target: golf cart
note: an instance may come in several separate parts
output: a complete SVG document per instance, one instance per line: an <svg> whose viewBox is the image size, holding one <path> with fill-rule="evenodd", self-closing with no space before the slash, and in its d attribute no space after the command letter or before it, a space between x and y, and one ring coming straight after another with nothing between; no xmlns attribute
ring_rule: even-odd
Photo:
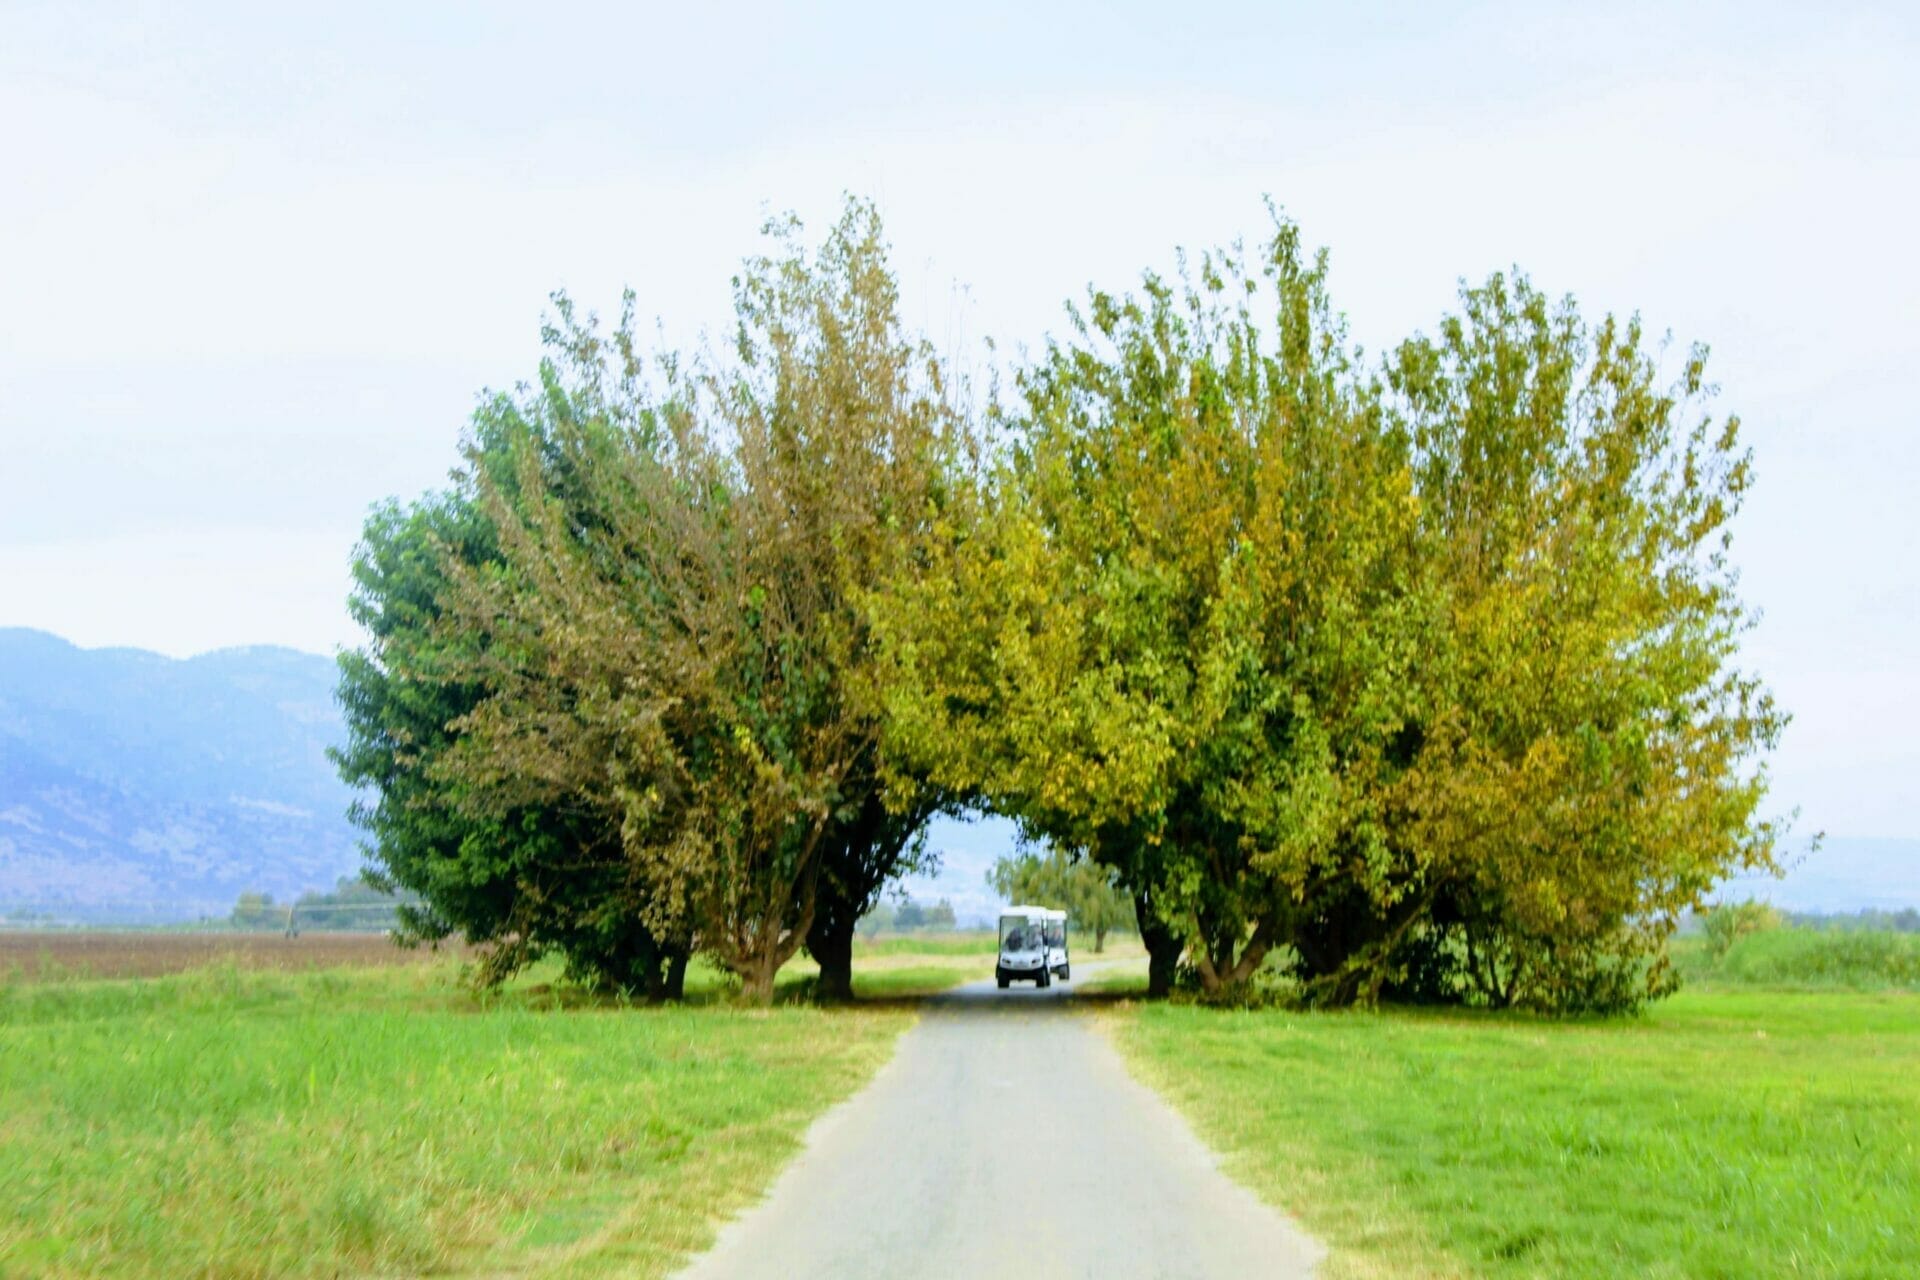
<svg viewBox="0 0 1920 1280"><path fill-rule="evenodd" d="M996 968L996 983L1003 990L1013 981L1032 980L1039 988L1049 987L1056 974L1062 981L1070 981L1070 960L1067 938L1067 917L1064 911L1028 906L1010 906L1001 915L999 925L999 950Z"/></svg>

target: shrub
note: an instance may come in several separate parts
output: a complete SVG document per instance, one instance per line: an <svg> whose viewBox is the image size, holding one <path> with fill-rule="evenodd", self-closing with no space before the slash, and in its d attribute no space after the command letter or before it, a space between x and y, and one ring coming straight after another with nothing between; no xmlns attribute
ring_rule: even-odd
<svg viewBox="0 0 1920 1280"><path fill-rule="evenodd" d="M1781 914L1768 904L1753 899L1740 902L1717 904L1706 914L1704 924L1709 950L1717 958L1723 958L1741 938L1778 929L1782 924Z"/></svg>

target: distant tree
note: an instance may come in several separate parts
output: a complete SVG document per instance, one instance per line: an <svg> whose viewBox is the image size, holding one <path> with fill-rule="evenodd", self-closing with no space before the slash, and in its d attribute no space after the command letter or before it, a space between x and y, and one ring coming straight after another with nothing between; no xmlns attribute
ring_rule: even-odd
<svg viewBox="0 0 1920 1280"><path fill-rule="evenodd" d="M862 935L871 938L883 931L896 927L896 909L893 903L883 900L875 902L859 919L858 930Z"/></svg>
<svg viewBox="0 0 1920 1280"><path fill-rule="evenodd" d="M933 929L954 929L958 919L951 903L944 898L932 903L926 903L903 895L896 904L881 903L875 909L874 915L877 920L884 920L887 927L903 932Z"/></svg>
<svg viewBox="0 0 1920 1280"><path fill-rule="evenodd" d="M1783 916L1770 905L1756 900L1717 904L1705 913L1704 924L1710 953L1717 958L1725 956L1739 940L1745 937L1779 928L1783 923Z"/></svg>
<svg viewBox="0 0 1920 1280"><path fill-rule="evenodd" d="M272 894L251 891L241 892L236 904L229 917L231 923L237 927L249 929L281 928L287 919L285 906L276 906Z"/></svg>
<svg viewBox="0 0 1920 1280"><path fill-rule="evenodd" d="M384 932L398 928L398 910L407 900L370 883L363 877L341 877L332 891L309 891L302 893L293 905L292 923L301 928L366 932Z"/></svg>
<svg viewBox="0 0 1920 1280"><path fill-rule="evenodd" d="M1866 908L1855 912L1789 912L1784 915L1786 923L1795 927L1823 930L1862 931L1884 931L1904 933L1920 933L1920 909L1908 907L1895 910Z"/></svg>
<svg viewBox="0 0 1920 1280"><path fill-rule="evenodd" d="M1088 858L1070 858L1063 850L1051 849L1043 854L1028 851L1012 857L1001 857L987 875L989 885L1008 901L1068 911L1072 927L1093 933L1095 953L1102 952L1108 932L1133 926L1135 906L1118 884L1115 871Z"/></svg>

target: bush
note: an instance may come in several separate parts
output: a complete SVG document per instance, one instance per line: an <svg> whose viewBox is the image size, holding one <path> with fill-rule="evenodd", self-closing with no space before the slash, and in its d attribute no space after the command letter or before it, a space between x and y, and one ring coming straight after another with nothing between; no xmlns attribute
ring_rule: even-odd
<svg viewBox="0 0 1920 1280"><path fill-rule="evenodd" d="M1773 931L1781 927L1782 918L1779 912L1769 905L1755 900L1748 900L1738 903L1725 903L1714 906L1705 916L1704 927L1710 952L1716 957L1724 957L1740 939L1758 933Z"/></svg>
<svg viewBox="0 0 1920 1280"><path fill-rule="evenodd" d="M240 894L236 905L230 914L230 923L237 928L259 930L283 927L288 917L285 905L276 906L272 894L248 891Z"/></svg>

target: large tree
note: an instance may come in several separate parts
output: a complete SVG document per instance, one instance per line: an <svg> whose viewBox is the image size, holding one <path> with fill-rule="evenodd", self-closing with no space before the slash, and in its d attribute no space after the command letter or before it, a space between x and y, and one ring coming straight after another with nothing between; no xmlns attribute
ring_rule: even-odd
<svg viewBox="0 0 1920 1280"><path fill-rule="evenodd" d="M1031 832L1109 864L1141 901L1143 930L1157 950L1178 936L1208 990L1243 982L1277 942L1282 906L1329 850L1338 823L1359 811L1404 648L1402 616L1384 605L1407 520L1393 459L1371 439L1373 408L1345 377L1348 359L1324 291L1324 264L1302 254L1295 229L1284 222L1254 264L1235 253L1210 256L1177 283L1149 277L1139 297L1095 293L1067 337L1021 374L1014 447L987 498L981 533L954 539L950 561L912 585L892 619L896 654L916 675L893 681L900 732L922 748L921 764L1020 819Z"/></svg>
<svg viewBox="0 0 1920 1280"><path fill-rule="evenodd" d="M361 612L376 642L348 660L349 776L383 789L367 812L391 878L423 896L422 932L458 927L496 941L500 967L555 946L602 980L651 990L671 983L673 956L697 944L764 1000L781 963L803 944L822 962L824 991L849 991L852 930L937 808L965 800L1009 815L1068 860L1090 859L1132 896L1159 993L1182 953L1206 992L1230 991L1278 954L1311 999L1340 1003L1379 997L1618 1009L1666 989L1663 946L1677 914L1730 869L1769 866L1777 828L1763 818L1764 756L1785 719L1735 654L1743 626L1727 530L1751 477L1736 422L1711 413L1702 351L1665 365L1633 323L1589 323L1516 278L1462 291L1461 312L1370 368L1350 346L1327 292L1326 264L1283 219L1257 253L1216 252L1131 294L1093 293L1068 334L1018 371L997 449L979 466L937 360L902 330L876 218L855 204L813 255L788 223L736 282L737 342L731 358L644 360L628 313L609 337L562 305L538 388L488 402L453 497L375 515L362 558Z"/></svg>
<svg viewBox="0 0 1920 1280"><path fill-rule="evenodd" d="M1620 1007L1664 989L1658 948L1676 913L1729 869L1767 864L1775 829L1757 816L1766 781L1758 760L1782 722L1758 682L1732 665L1743 615L1727 558L1726 527L1749 478L1735 423L1709 415L1700 352L1666 385L1633 324L1588 326L1518 281L1464 291L1465 314L1404 345L1375 373L1352 352L1326 292L1326 265L1283 219L1259 255L1209 254L1173 283L1149 275L1139 295L1094 294L1069 333L1020 375L1004 461L930 567L902 586L884 617L899 754L1055 843L1105 861L1142 900L1142 928L1179 936L1201 987L1217 993L1244 981L1279 947L1310 997L1337 1003L1391 994L1563 1007Z"/></svg>
<svg viewBox="0 0 1920 1280"><path fill-rule="evenodd" d="M736 282L737 341L731 357L645 360L628 314L608 338L587 323L564 332L544 377L595 412L557 415L539 444L522 448L508 479L476 466L472 478L500 540L497 564L448 557L443 639L459 658L444 675L482 690L434 772L476 819L542 806L578 806L620 834L614 855L635 886L638 923L658 936L688 935L759 1000L769 999L776 971L803 943L816 947L828 991L847 992L853 924L913 848L913 834L946 794L900 769L881 774L881 699L866 612L871 594L896 573L938 514L963 435L933 354L903 332L877 217L869 206L852 203L816 255L802 249L794 222L774 225L775 253L749 262Z"/></svg>
<svg viewBox="0 0 1920 1280"><path fill-rule="evenodd" d="M456 674L472 660L459 652L475 638L448 633L440 622L452 589L446 565L491 566L501 562L497 531L480 503L477 475L487 474L502 500L513 502L512 460L524 452L543 457L546 424L562 418L593 415L593 406L550 377L526 397L488 396L474 416L470 469L453 487L410 504L382 503L369 515L354 561L353 615L368 634L364 646L342 654L339 690L348 739L334 757L346 781L366 790L353 815L368 834L369 873L377 885L408 889L417 901L397 908L406 938L432 942L457 933L485 947L480 976L494 982L550 950L563 954L574 976L603 987L657 997L678 995L687 957L686 939L662 939L641 923L636 882L621 856L618 822L562 795L476 813L438 771L457 736L454 726L484 700L485 686Z"/></svg>
<svg viewBox="0 0 1920 1280"><path fill-rule="evenodd" d="M1299 933L1306 971L1335 998L1385 985L1407 996L1550 1008L1619 1008L1670 988L1663 947L1680 913L1732 870L1770 867L1780 828L1760 813L1768 785L1764 758L1786 722L1762 684L1735 662L1748 615L1737 594L1730 527L1753 477L1736 418L1713 413L1704 349L1647 348L1638 320L1585 322L1570 299L1554 303L1522 277L1497 276L1461 294L1459 314L1393 352L1386 367L1393 427L1405 437L1419 505L1419 571L1440 609L1421 658L1421 716L1408 727L1420 745L1397 797L1406 903L1357 928L1337 894Z"/></svg>

